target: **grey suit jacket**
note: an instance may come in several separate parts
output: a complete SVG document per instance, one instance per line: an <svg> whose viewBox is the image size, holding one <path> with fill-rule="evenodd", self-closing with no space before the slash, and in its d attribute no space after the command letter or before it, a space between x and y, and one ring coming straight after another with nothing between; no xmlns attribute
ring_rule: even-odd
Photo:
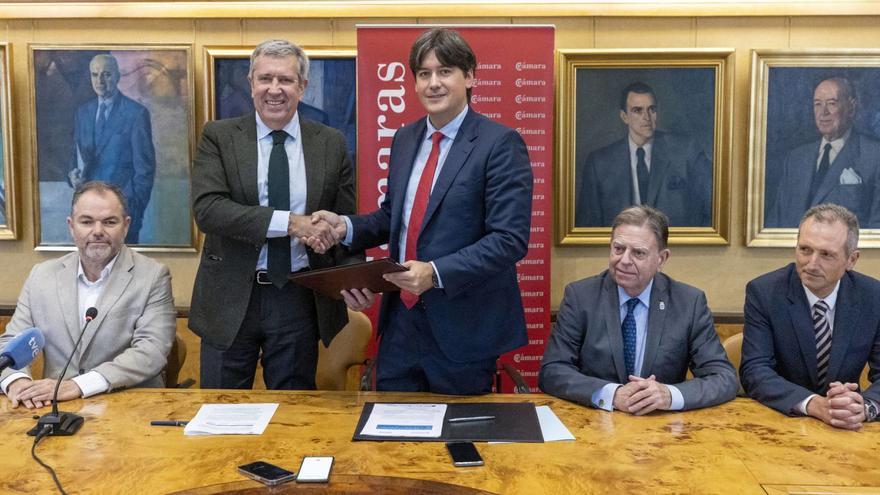
<svg viewBox="0 0 880 495"><path fill-rule="evenodd" d="M86 330L65 377L69 378L93 371L100 373L109 383L112 390L135 386L164 387L161 374L176 333L176 312L173 302L170 272L166 266L123 246L119 253L102 293L96 303L98 315ZM56 259L43 262L33 268L21 292L14 315L0 339L0 347L17 334L30 327L37 327L43 332L46 342L44 350L44 376L52 379L58 377L82 329L84 319L78 306L77 291L78 251ZM7 369L0 376L1 381L14 371Z"/></svg>
<svg viewBox="0 0 880 495"><path fill-rule="evenodd" d="M651 154L650 177L647 198L642 198L643 202L662 211L667 215L672 226L711 226L713 164L692 138L657 131L654 136ZM576 176L577 191L575 206L575 227L606 227L611 225L614 218L620 211L632 204L633 191L631 161L627 137L592 152L583 163L578 165Z"/></svg>
<svg viewBox="0 0 880 495"><path fill-rule="evenodd" d="M880 187L880 142L853 130L850 136L830 167L814 197L809 197L810 186L819 160L820 140L796 148L790 152L785 161L776 194L764 223L764 227L796 228L807 208L819 204L829 202L847 207L857 216L862 228L880 228L880 194L874 191ZM861 183L841 183L842 176L847 168L849 177L858 176Z"/></svg>
<svg viewBox="0 0 880 495"><path fill-rule="evenodd" d="M641 374L644 378L653 374L659 382L676 386L682 393L685 410L715 405L734 399L738 386L735 371L719 341L704 294L696 288L675 281L659 272L655 277L652 291L644 356ZM549 394L586 405L592 405L592 394L608 383L627 384L617 287L609 272L575 282L566 287L555 326L545 351L539 378L540 388ZM689 367L695 378L685 380Z"/></svg>
<svg viewBox="0 0 880 495"><path fill-rule="evenodd" d="M199 145L192 174L193 210L198 227L206 234L204 246L192 294L189 327L206 342L216 347L229 348L243 321L253 286L257 262L274 209L259 205L257 178L257 142L255 113L246 116L206 123ZM306 214L322 209L344 214L355 213L355 205L352 167L343 135L339 131L300 117L307 185ZM327 345L348 321L344 302L314 294L321 340ZM351 255L345 247L337 246L326 254L320 255L307 248L310 268L314 270L363 259Z"/></svg>

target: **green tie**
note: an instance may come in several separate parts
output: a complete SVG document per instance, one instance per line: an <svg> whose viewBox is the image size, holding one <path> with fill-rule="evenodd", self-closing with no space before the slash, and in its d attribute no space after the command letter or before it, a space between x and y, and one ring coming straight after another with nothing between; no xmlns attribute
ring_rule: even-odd
<svg viewBox="0 0 880 495"><path fill-rule="evenodd" d="M271 133L273 140L273 145L269 160L268 181L268 205L276 210L290 211L289 184L289 163L284 144L288 134L282 130L276 130ZM270 281L280 290L287 282L291 267L290 236L269 238L268 245L267 273Z"/></svg>

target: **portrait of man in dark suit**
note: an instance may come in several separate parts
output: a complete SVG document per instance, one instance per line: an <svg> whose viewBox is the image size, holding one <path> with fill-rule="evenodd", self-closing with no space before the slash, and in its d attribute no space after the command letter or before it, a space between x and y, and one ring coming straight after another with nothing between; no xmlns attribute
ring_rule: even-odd
<svg viewBox="0 0 880 495"><path fill-rule="evenodd" d="M623 138L589 153L585 160L576 163L575 227L608 227L617 213L630 205L645 204L663 211L669 218L670 226L711 226L712 207L712 160L691 135L663 131L658 129L660 108L654 88L643 82L637 81L629 84L620 92L619 117L626 126L626 134Z"/></svg>
<svg viewBox="0 0 880 495"><path fill-rule="evenodd" d="M152 134L150 113L144 106L123 94L118 87L120 73L117 59L109 54L100 54L91 59L89 66L92 88L97 96L81 105L76 111L74 130L75 162L68 175L72 188L89 181L100 180L119 186L125 195L132 221L125 240L129 245L138 243L145 209L150 199L156 168L156 157Z"/></svg>
<svg viewBox="0 0 880 495"><path fill-rule="evenodd" d="M765 217L764 227L796 228L803 214L808 208L821 203L832 203L844 206L855 214L864 228L874 228L880 223L874 202L874 190L880 178L878 171L880 164L880 141L856 129L854 125L859 104L856 88L848 78L835 76L821 80L815 87L812 100L813 121L820 138L797 146L788 151L782 166L776 190Z"/></svg>

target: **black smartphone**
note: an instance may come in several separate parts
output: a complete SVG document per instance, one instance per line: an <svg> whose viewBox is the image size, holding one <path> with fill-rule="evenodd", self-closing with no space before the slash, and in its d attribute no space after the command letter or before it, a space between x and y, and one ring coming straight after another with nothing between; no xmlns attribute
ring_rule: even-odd
<svg viewBox="0 0 880 495"><path fill-rule="evenodd" d="M453 465L458 467L475 466L482 466L484 463L475 446L472 442L447 442L446 445L452 459Z"/></svg>
<svg viewBox="0 0 880 495"><path fill-rule="evenodd" d="M262 461L257 461L251 463L239 466L238 471L243 475L271 486L277 485L291 480L295 477L294 473L269 463Z"/></svg>

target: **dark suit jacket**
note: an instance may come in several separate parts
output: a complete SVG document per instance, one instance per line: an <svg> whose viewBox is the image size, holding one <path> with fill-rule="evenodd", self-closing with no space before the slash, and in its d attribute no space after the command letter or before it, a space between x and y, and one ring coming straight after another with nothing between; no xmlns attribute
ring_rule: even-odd
<svg viewBox="0 0 880 495"><path fill-rule="evenodd" d="M417 244L417 259L435 263L445 288L427 290L422 296L434 336L447 358L459 362L469 362L494 357L527 343L524 314L517 281L516 262L525 256L530 232L532 177L530 162L525 144L518 133L469 110L449 151L432 191ZM380 209L370 214L351 217L353 229L353 252L389 242L391 258L399 259L399 235L401 227L406 190L412 167L426 130L426 117L398 130L392 143L387 193ZM383 297L379 326L381 332L388 324L390 297Z"/></svg>
<svg viewBox="0 0 880 495"><path fill-rule="evenodd" d="M84 165L82 176L83 181L99 180L114 184L120 187L125 195L133 226L139 227L153 187L156 165L154 145L152 139L150 112L142 105L127 97L120 92L105 125L106 130L99 142L96 142L95 127L98 104L97 98L91 100L79 107L75 117L75 145Z"/></svg>
<svg viewBox="0 0 880 495"><path fill-rule="evenodd" d="M819 204L829 202L844 206L857 215L861 228L875 228L880 226L880 211L875 211L872 217L872 203L880 204L880 199L874 190L880 186L880 142L859 133L853 130L844 146L834 160L816 194L812 199L808 197L813 176L820 156L819 149L821 141L816 141L796 148L790 152L785 161L776 196L764 222L764 227L781 227L796 228L807 208ZM863 180L861 184L840 184L841 174L849 167Z"/></svg>
<svg viewBox="0 0 880 495"><path fill-rule="evenodd" d="M244 318L254 281L257 262L274 209L259 205L257 182L257 142L255 114L206 123L199 145L192 175L193 209L197 225L207 235L193 289L189 327L204 340L215 347L226 348L232 343ZM300 118L307 185L306 214L322 209L343 213L354 213L355 207L352 168L344 138L338 131L306 119ZM326 346L348 321L345 303L315 294L319 331ZM315 269L328 267L354 260L343 247L337 247L322 256L307 248L310 268Z"/></svg>
<svg viewBox="0 0 880 495"><path fill-rule="evenodd" d="M641 376L647 377L653 374L659 382L677 387L683 395L685 409L701 408L719 404L733 399L738 387L735 371L719 341L703 291L678 282L659 272L655 277L650 299L647 334ZM626 384L628 380L624 357L617 285L607 270L601 274L575 282L566 287L554 330L546 347L539 378L540 387L545 393L590 406L593 393L610 383ZM685 380L689 367L695 378Z"/></svg>
<svg viewBox="0 0 880 495"><path fill-rule="evenodd" d="M820 389L817 384L817 366L816 343L809 304L793 263L785 267L752 280L747 286L744 311L745 323L740 372L744 389L748 395L766 405L786 414L793 414L792 408L813 393L824 395L828 386ZM874 384L862 393L864 397L880 402L880 287L880 281L852 271L847 271L841 280L836 304L827 381L859 383L861 373L866 363L870 364L869 380Z"/></svg>
<svg viewBox="0 0 880 495"><path fill-rule="evenodd" d="M654 136L651 154L650 179L647 198L642 198L643 202L662 211L667 215L672 226L711 226L713 165L693 139L657 131ZM611 225L614 218L621 210L632 205L633 193L631 163L628 138L623 139L590 153L585 162L578 165L576 174L575 227L606 227Z"/></svg>

